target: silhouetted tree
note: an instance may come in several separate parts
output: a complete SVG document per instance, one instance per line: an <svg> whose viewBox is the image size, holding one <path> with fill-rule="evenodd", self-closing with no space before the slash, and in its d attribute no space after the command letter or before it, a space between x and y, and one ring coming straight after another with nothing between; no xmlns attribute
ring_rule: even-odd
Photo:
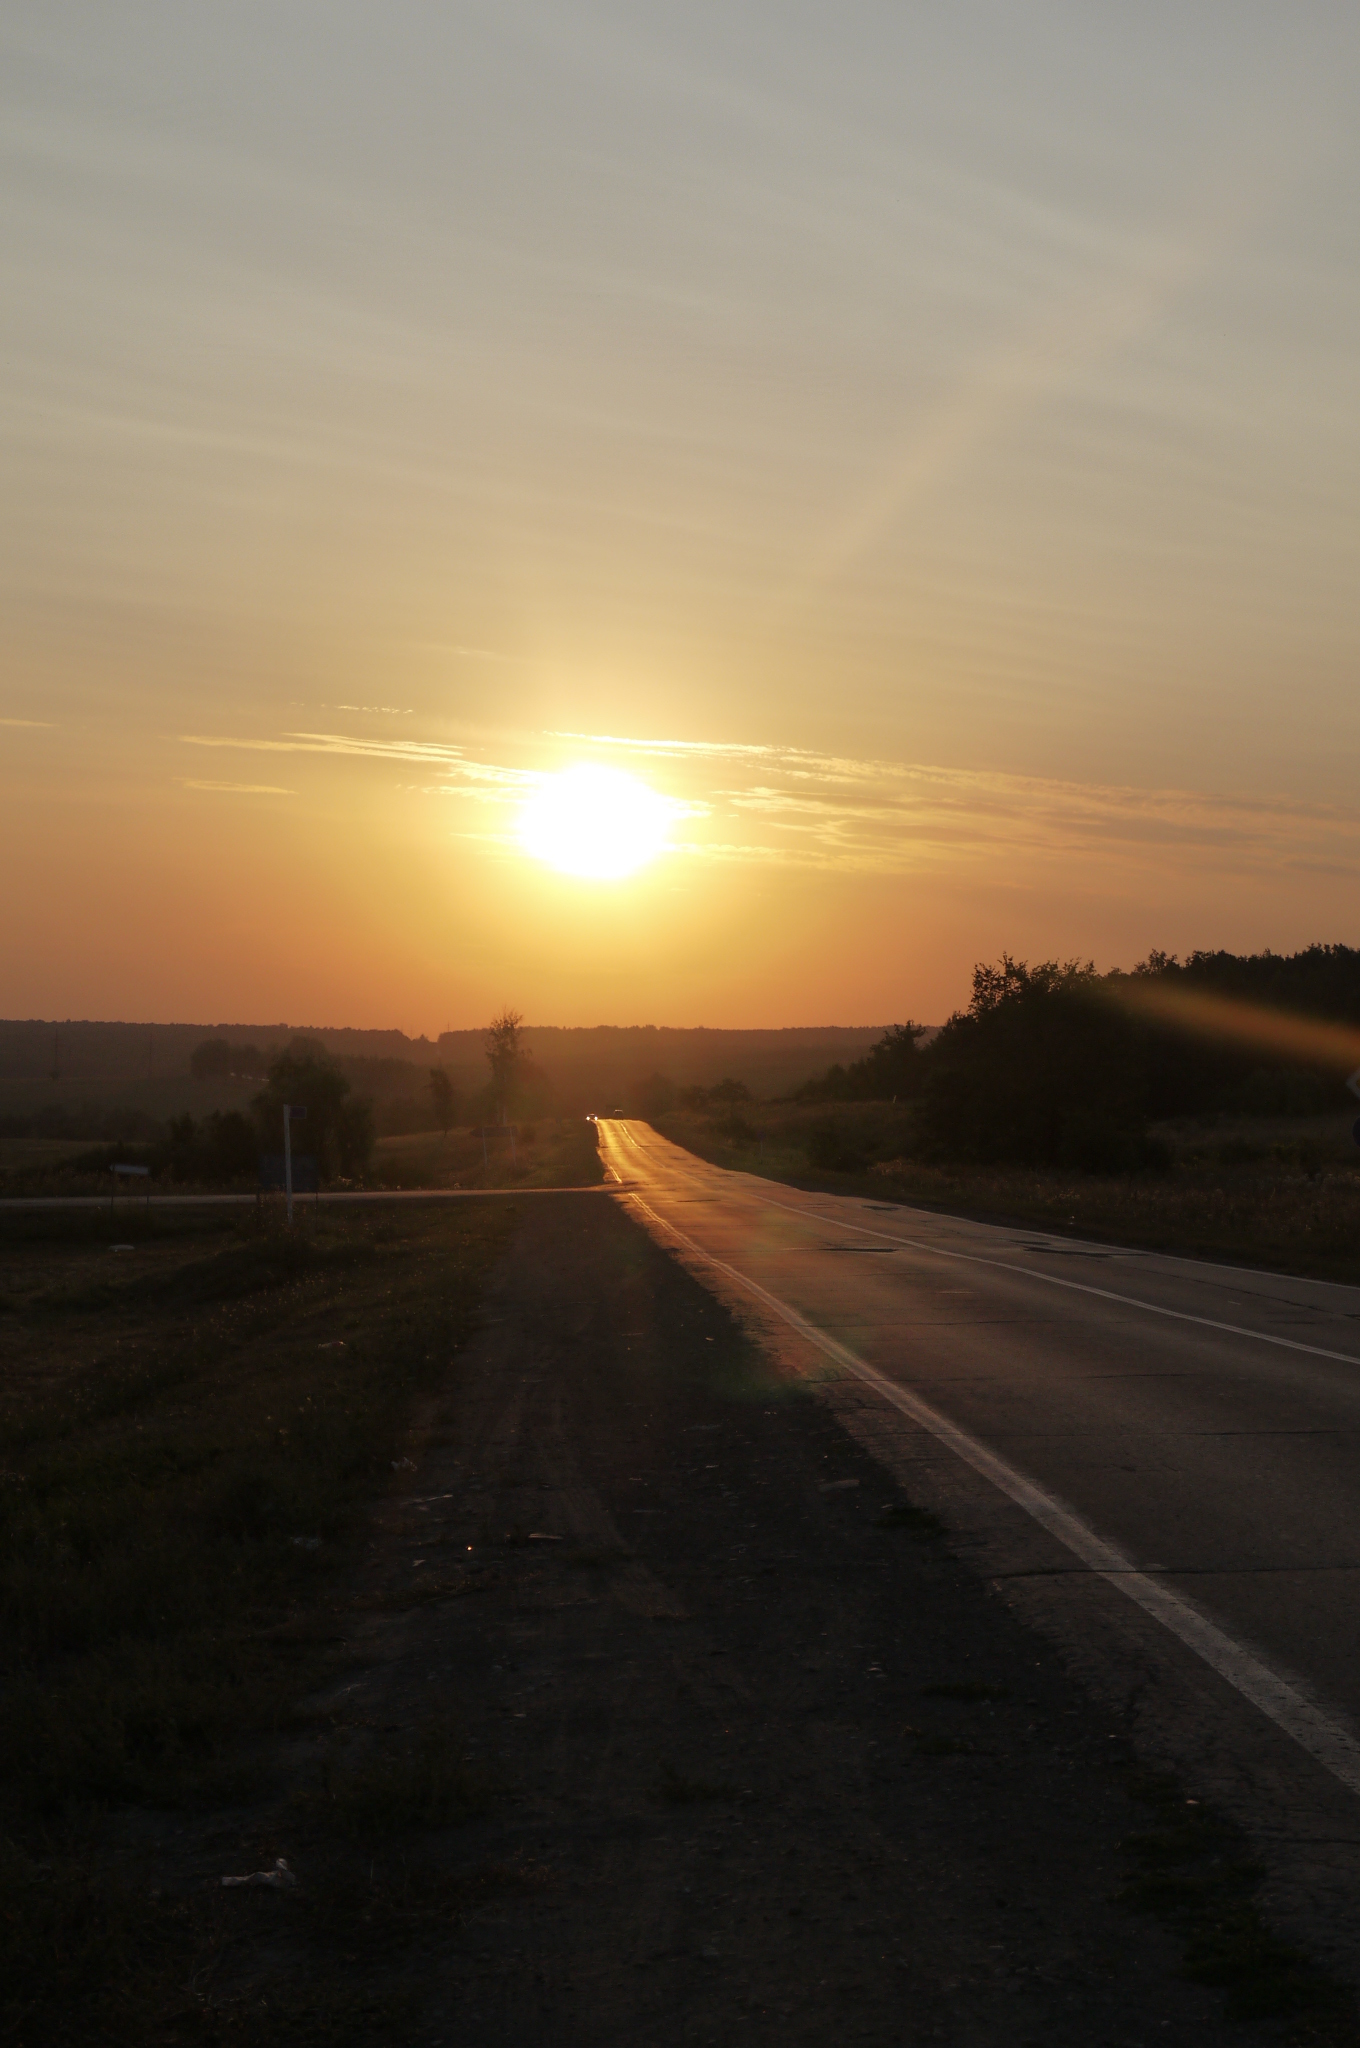
<svg viewBox="0 0 1360 2048"><path fill-rule="evenodd" d="M725 1077L708 1091L709 1101L729 1105L751 1102L752 1098L750 1089L741 1081Z"/></svg>
<svg viewBox="0 0 1360 2048"><path fill-rule="evenodd" d="M224 1077L231 1072L231 1046L227 1040L221 1037L203 1041L192 1053L190 1059L190 1071L193 1078L198 1081Z"/></svg>
<svg viewBox="0 0 1360 2048"><path fill-rule="evenodd" d="M432 1111L438 1126L446 1137L455 1120L456 1102L455 1092L447 1071L441 1067L431 1067L428 1077Z"/></svg>
<svg viewBox="0 0 1360 2048"><path fill-rule="evenodd" d="M1093 1170L1115 1170L1141 1163L1146 1110L1145 1035L1110 998L1110 991L1091 963L1049 961L1032 967L1005 954L999 964L976 966L969 1009L950 1018L928 1050L929 1079L918 1115L925 1149L953 1157L1081 1166Z"/></svg>
<svg viewBox="0 0 1360 2048"><path fill-rule="evenodd" d="M286 1102L306 1107L305 1150L316 1157L319 1172L328 1176L338 1170L351 1174L364 1170L374 1141L372 1105L366 1098L351 1098L349 1079L317 1040L297 1036L270 1064L267 1086L252 1103L264 1149L275 1153L281 1146L281 1111Z"/></svg>
<svg viewBox="0 0 1360 2048"><path fill-rule="evenodd" d="M924 1062L917 1042L927 1027L908 1022L891 1026L863 1058L846 1067L838 1063L794 1092L793 1099L811 1102L830 1101L910 1099L919 1093L924 1081Z"/></svg>
<svg viewBox="0 0 1360 2048"><path fill-rule="evenodd" d="M194 1079L203 1080L233 1076L256 1076L265 1072L265 1063L257 1047L253 1044L235 1045L221 1037L203 1041L190 1056L190 1071Z"/></svg>
<svg viewBox="0 0 1360 2048"><path fill-rule="evenodd" d="M659 1071L653 1073L634 1085L632 1093L638 1112L642 1117L651 1119L665 1114L676 1105L677 1093L674 1083Z"/></svg>
<svg viewBox="0 0 1360 2048"><path fill-rule="evenodd" d="M520 1091L528 1054L522 1040L523 1017L518 1011L506 1008L494 1018L483 1035L484 1051L491 1070L493 1097L503 1122Z"/></svg>

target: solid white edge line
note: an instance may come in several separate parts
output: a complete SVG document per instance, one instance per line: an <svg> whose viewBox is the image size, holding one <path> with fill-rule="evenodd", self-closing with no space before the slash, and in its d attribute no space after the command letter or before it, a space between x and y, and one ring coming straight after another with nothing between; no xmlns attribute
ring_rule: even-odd
<svg viewBox="0 0 1360 2048"><path fill-rule="evenodd" d="M1085 1283L1079 1283L1002 1260L944 1248L836 1217L818 1214L816 1221L870 1236L933 1256L982 1265L1069 1291L1075 1291L1154 1314L1282 1348L1360 1367L1360 1357L1262 1331L1181 1311ZM796 1217L810 1213L792 1205L763 1196L750 1197Z"/></svg>
<svg viewBox="0 0 1360 2048"><path fill-rule="evenodd" d="M907 1388L890 1379L750 1277L708 1251L664 1219L636 1192L625 1197L695 1258L724 1275L761 1302L804 1339L914 1421L1018 1505L1093 1572L1139 1605L1353 1793L1360 1794L1360 1739L1250 1650L1239 1643L1170 1586L1141 1572L1117 1547L1105 1541L1077 1514Z"/></svg>
<svg viewBox="0 0 1360 2048"><path fill-rule="evenodd" d="M1144 1300L979 1254L953 1250L777 1200L773 1196L747 1188L745 1198L803 1219L811 1217L820 1223L869 1236L932 1256L978 1264L1069 1291L1075 1291L1154 1314L1305 1354L1360 1367L1360 1356L1309 1344L1271 1333L1181 1311ZM839 1201L859 1198L827 1195L816 1199ZM749 1182L754 1176L732 1174ZM640 1151L644 1149L627 1134Z"/></svg>

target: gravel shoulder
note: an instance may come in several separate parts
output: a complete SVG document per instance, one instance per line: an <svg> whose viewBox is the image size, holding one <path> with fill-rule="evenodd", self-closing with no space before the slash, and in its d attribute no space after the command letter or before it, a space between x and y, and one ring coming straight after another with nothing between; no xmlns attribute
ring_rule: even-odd
<svg viewBox="0 0 1360 2048"><path fill-rule="evenodd" d="M209 2000L222 2037L480 2044L776 2041L1118 2044L1352 2040L1350 2014L1251 1917L1252 1876L1229 1832L1135 1766L1125 1725L1079 1689L1052 1648L978 1579L807 1382L783 1376L708 1293L611 1202L569 1195L527 1203L486 1296L481 1328L416 1419L406 1493L376 1509L371 1549L346 1599L340 1668L309 1700L274 1764L287 1796L186 1845L185 1884L286 1855L302 1879L295 1891L233 1893L217 1921Z"/></svg>

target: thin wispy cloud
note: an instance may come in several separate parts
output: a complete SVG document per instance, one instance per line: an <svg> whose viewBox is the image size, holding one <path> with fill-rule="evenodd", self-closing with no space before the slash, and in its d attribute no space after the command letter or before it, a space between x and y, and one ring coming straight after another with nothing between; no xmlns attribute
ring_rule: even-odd
<svg viewBox="0 0 1360 2048"><path fill-rule="evenodd" d="M604 754L649 780L671 805L671 853L700 861L880 875L1080 864L1084 870L1173 873L1187 864L1240 877L1282 872L1360 876L1360 813L1251 795L1063 781L941 765L844 756L805 748L557 731L501 740L502 759L476 758L462 746L436 741L382 741L341 733L288 733L272 739L183 734L186 745L434 766L436 778L399 786L416 794L464 800L505 818L457 835L491 844L513 844L511 814L560 765L564 744L577 759ZM542 765L545 741L551 743L552 765Z"/></svg>
<svg viewBox="0 0 1360 2048"><path fill-rule="evenodd" d="M55 729L52 722L20 718L0 717L0 727L23 729Z"/></svg>
<svg viewBox="0 0 1360 2048"><path fill-rule="evenodd" d="M266 795L289 796L297 794L295 790L280 786L191 779L181 778L182 787L198 791L250 795Z"/></svg>
<svg viewBox="0 0 1360 2048"><path fill-rule="evenodd" d="M294 733L271 739L197 734L180 734L180 743L202 747L280 753L306 753L364 758L455 763L462 758L462 748L438 742L394 741L387 742L349 735Z"/></svg>

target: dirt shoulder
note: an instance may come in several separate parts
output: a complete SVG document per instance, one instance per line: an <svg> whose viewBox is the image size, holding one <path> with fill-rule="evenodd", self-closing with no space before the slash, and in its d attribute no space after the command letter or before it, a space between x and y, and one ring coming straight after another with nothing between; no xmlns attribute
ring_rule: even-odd
<svg viewBox="0 0 1360 2048"><path fill-rule="evenodd" d="M608 1199L566 1193L523 1204L489 1278L475 1327L460 1313L441 1367L413 1382L391 1490L374 1485L362 1530L270 1628L295 1657L296 1687L240 1749L229 1778L162 1805L117 1803L90 1817L84 1838L88 1910L105 1930L124 2021L91 2037L159 2043L680 2044L738 2041L1122 2044L1353 2040L1348 2010L1262 1930L1250 1903L1255 1880L1230 1832L1134 1767L1124 1727L1077 1690L1053 1650L980 1583L806 1382L779 1376L718 1303ZM76 2039L49 1998L40 2031L12 2011L9 2041ZM332 1341L319 1294L302 1297L299 1342ZM346 1345L361 1347L365 1304L355 1295ZM420 1237L421 1273L438 1276L437 1247ZM258 1872L275 1881L223 1889L220 1878ZM366 1288L389 1284L376 1253L364 1268ZM429 1349L425 1319L397 1328Z"/></svg>
<svg viewBox="0 0 1360 2048"><path fill-rule="evenodd" d="M1250 1912L1251 1875L1226 1831L1135 1771L1122 1727L1077 1691L1052 1652L974 1578L805 1384L776 1377L718 1304L611 1203L569 1196L529 1205L488 1293L482 1329L421 1417L409 1494L377 1511L372 1548L349 1594L343 1669L311 1700L286 1752L287 1795L188 1858L181 1882L208 1886L231 1852L242 1870L286 1856L301 1878L297 1891L233 1893L221 1911L199 2010L207 2038L307 2039L308 2012L323 1995L327 2041L707 2043L734 2040L1091 2044L1350 2038L1345 2011L1311 2013L1317 1983L1268 1940ZM1232 2005L1303 2007L1284 2030L1230 2021Z"/></svg>

